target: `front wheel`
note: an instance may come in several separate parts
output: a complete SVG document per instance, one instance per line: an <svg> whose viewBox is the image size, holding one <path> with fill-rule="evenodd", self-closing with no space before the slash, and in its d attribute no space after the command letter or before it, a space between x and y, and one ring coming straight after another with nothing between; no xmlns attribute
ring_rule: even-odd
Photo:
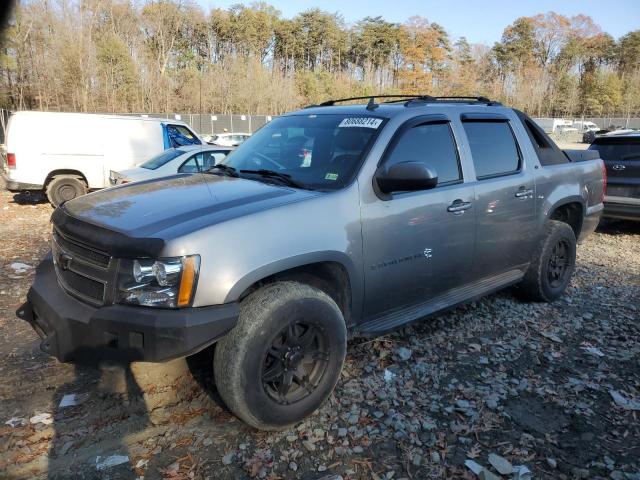
<svg viewBox="0 0 640 480"><path fill-rule="evenodd" d="M215 379L219 394L229 409L247 423L259 429L270 430L281 429L300 421L315 411L328 397L338 381L346 353L346 328L343 316L338 306L327 294L310 286L294 282L279 282L265 287L251 294L242 302L239 320L235 328L216 345L214 364Z"/></svg>
<svg viewBox="0 0 640 480"><path fill-rule="evenodd" d="M561 297L568 285L575 267L576 251L576 239L572 228L564 222L549 220L545 226L545 234L534 252L530 266L520 286L520 291L526 299L536 301L551 302Z"/></svg>

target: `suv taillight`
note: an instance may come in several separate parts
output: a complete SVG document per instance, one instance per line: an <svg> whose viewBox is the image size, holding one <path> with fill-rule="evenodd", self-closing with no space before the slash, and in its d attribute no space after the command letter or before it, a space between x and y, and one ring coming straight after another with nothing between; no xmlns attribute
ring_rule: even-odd
<svg viewBox="0 0 640 480"><path fill-rule="evenodd" d="M7 164L8 168L13 169L17 168L16 167L16 157L14 153L7 153Z"/></svg>
<svg viewBox="0 0 640 480"><path fill-rule="evenodd" d="M606 193L607 181L607 172L605 163L602 160L602 165L603 185L601 199L603 203L605 198Z"/></svg>

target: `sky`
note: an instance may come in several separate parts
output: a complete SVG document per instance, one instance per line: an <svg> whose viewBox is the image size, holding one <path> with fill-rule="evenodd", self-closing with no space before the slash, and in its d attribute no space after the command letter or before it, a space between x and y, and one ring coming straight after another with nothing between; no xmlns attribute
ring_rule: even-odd
<svg viewBox="0 0 640 480"><path fill-rule="evenodd" d="M457 38L464 36L472 43L482 43L491 45L500 39L503 29L517 18L551 11L568 16L579 14L589 15L606 32L612 35L616 39L632 30L640 29L640 0L432 0L266 0L267 3L280 10L285 18L290 18L302 11L316 7L326 11L340 13L348 23L352 23L366 16L381 16L387 21L401 23L411 16L418 15L425 17L431 22L436 22L443 26L452 37ZM196 0L200 5L207 9L214 7L225 8L237 3L251 4L253 0Z"/></svg>

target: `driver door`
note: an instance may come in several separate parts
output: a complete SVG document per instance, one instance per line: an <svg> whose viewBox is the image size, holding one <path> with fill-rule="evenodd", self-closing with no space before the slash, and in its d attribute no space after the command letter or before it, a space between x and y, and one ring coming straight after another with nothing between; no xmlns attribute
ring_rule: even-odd
<svg viewBox="0 0 640 480"><path fill-rule="evenodd" d="M365 279L365 302L364 317L371 319L391 311L423 303L448 290L462 285L470 280L475 237L474 186L464 182L459 154L452 126L446 116L430 115L413 119L398 129L382 162L384 166L406 161L423 162L438 174L438 185L433 189L414 192L398 192L386 196L380 195L372 202L363 202L361 209Z"/></svg>

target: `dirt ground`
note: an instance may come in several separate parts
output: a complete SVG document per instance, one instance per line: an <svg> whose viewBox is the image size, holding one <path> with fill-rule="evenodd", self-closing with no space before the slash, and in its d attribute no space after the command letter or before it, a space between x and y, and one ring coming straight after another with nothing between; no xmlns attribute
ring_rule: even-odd
<svg viewBox="0 0 640 480"><path fill-rule="evenodd" d="M537 478L585 478L640 479L640 224L618 222L600 230L579 248L576 272L566 296L552 305L522 303L511 289L376 340L351 340L346 366L336 391L318 414L286 432L266 433L253 431L228 413L216 396L211 371L211 350L192 358L159 365L138 363L131 366L62 364L40 352L36 332L13 314L24 300L38 262L48 249L51 207L41 200L10 194L0 187L0 478L212 478L351 478L355 479L490 478L503 470L506 478L527 478L525 467Z"/></svg>

